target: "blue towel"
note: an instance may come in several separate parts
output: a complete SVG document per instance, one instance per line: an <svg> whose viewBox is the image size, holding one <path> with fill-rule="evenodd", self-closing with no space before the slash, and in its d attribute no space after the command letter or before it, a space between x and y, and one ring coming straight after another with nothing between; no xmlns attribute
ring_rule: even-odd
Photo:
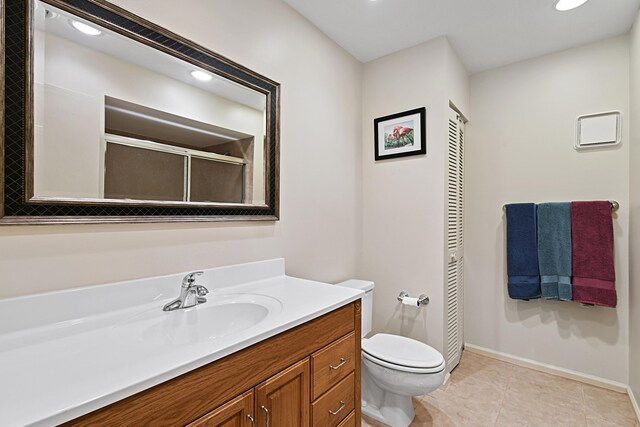
<svg viewBox="0 0 640 427"><path fill-rule="evenodd" d="M567 301L572 299L571 277L572 273L571 203L544 203L537 206L537 226L539 270L541 277L541 283L542 297L551 300L563 300Z"/></svg>
<svg viewBox="0 0 640 427"><path fill-rule="evenodd" d="M509 296L513 299L522 299L526 300L540 298L541 292L538 264L536 220L536 205L532 203L524 203L522 204L510 204L506 206L507 224L507 252L508 288Z"/></svg>

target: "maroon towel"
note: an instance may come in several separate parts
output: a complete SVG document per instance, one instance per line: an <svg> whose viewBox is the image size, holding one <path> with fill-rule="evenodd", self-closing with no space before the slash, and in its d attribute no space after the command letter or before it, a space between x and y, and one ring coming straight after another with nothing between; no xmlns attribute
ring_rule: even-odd
<svg viewBox="0 0 640 427"><path fill-rule="evenodd" d="M615 278L612 217L610 203L606 201L593 201L591 202L572 202L571 206L572 214L572 262L574 279L573 280L573 300L585 303L609 307L616 307L617 301L615 286Z"/></svg>

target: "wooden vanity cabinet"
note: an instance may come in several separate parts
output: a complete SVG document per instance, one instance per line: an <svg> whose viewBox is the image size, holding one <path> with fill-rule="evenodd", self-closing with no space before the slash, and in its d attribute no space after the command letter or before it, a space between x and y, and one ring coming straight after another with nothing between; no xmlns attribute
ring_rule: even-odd
<svg viewBox="0 0 640 427"><path fill-rule="evenodd" d="M309 411L310 393L309 389L310 375L310 362L305 359L267 380L253 389L227 403L188 425L188 427L237 427L272 426L304 427L309 425Z"/></svg>
<svg viewBox="0 0 640 427"><path fill-rule="evenodd" d="M351 333L337 340L311 355L312 379L312 395L313 399L311 415L313 427L337 427L347 417L355 411L356 388L359 388L360 380L356 385L355 376L359 372L360 352L356 352L356 333ZM360 398L358 393L358 403Z"/></svg>
<svg viewBox="0 0 640 427"><path fill-rule="evenodd" d="M343 420L338 426L339 427L356 427L356 417L355 412L353 412Z"/></svg>
<svg viewBox="0 0 640 427"><path fill-rule="evenodd" d="M254 392L252 390L236 398L224 405L218 408L201 418L189 424L188 427L253 427L255 418Z"/></svg>
<svg viewBox="0 0 640 427"><path fill-rule="evenodd" d="M310 365L309 360L305 359L256 387L257 413L257 426L279 426L302 427L309 425L309 414L310 392L309 388L310 378Z"/></svg>
<svg viewBox="0 0 640 427"><path fill-rule="evenodd" d="M173 379L66 423L65 426L107 426L120 427L133 426L244 427L351 427L359 424L361 417L360 398L361 306L358 300L315 319Z"/></svg>

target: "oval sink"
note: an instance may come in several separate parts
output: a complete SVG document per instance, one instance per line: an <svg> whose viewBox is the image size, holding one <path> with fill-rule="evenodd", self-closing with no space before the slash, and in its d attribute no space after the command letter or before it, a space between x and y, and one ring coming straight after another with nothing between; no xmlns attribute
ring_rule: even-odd
<svg viewBox="0 0 640 427"><path fill-rule="evenodd" d="M270 316L279 312L282 307L281 303L277 299L263 295L251 294L220 295L210 294L208 302L186 309L182 309L166 312L155 309L153 313L147 312L141 315L144 319L136 319L132 322L142 321L149 324L142 327L141 341L161 345L167 344L178 345L200 342L214 339L246 330L261 323Z"/></svg>

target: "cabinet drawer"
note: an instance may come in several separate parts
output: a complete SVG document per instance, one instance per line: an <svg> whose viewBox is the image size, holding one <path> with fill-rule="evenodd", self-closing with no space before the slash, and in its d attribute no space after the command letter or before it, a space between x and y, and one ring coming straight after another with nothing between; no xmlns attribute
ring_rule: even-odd
<svg viewBox="0 0 640 427"><path fill-rule="evenodd" d="M312 376L312 397L314 400L318 398L326 391L355 369L355 334L351 333L313 354L311 358Z"/></svg>
<svg viewBox="0 0 640 427"><path fill-rule="evenodd" d="M347 417L354 408L354 380L355 376L353 372L350 374L316 401L312 405L312 425L315 427L334 427L340 424L341 421Z"/></svg>
<svg viewBox="0 0 640 427"><path fill-rule="evenodd" d="M356 411L352 411L338 426L339 427L356 427L355 412Z"/></svg>

